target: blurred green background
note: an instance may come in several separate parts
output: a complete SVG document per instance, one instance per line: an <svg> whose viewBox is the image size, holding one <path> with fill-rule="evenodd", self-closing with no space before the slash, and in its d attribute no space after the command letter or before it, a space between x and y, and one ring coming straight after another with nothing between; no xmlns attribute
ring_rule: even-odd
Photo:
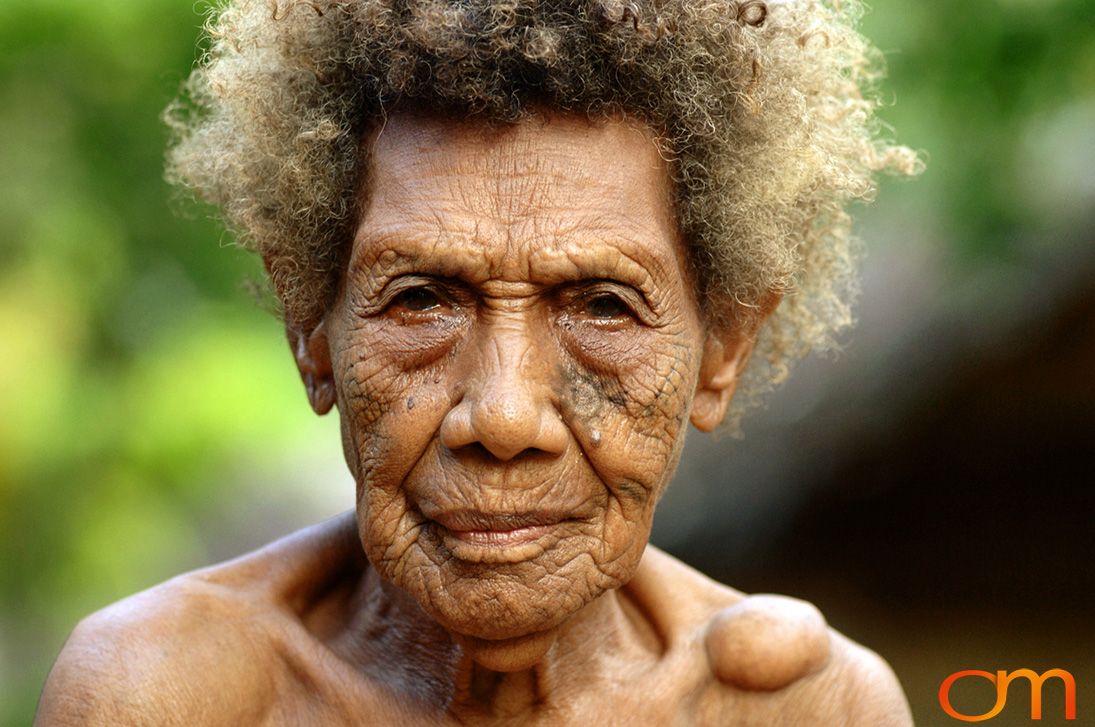
<svg viewBox="0 0 1095 727"><path fill-rule="evenodd" d="M176 0L1 0L0 13L0 725L28 724L44 677L68 632L82 615L179 572L219 560L353 504L351 486L342 466L335 420L310 415L277 320L256 305L242 283L261 274L257 261L235 247L208 211L179 202L160 178L165 132L157 118L192 65L200 20L194 5ZM887 182L861 228L877 265L906 282L871 310L898 312L865 316L879 332L907 330L920 311L957 310L974 321L1033 317L1047 301L1045 287L1087 285L1095 203L1095 9L1090 0L876 0L863 25L888 59L884 117L902 142L926 151L929 171L915 182ZM885 619L869 609L833 623L883 651L906 683L921 723L941 723L931 686L958 668L1017 668L1025 664L917 663L896 629L873 639L868 625ZM884 368L892 357L871 353L890 338L866 334L866 352L848 352L854 366ZM1020 281L1014 271L1040 267L1073 273ZM744 441L727 444L745 461L765 455L750 448L749 422ZM998 324L986 346L1009 346L1008 324ZM907 306L894 295L912 290L933 305ZM926 641L942 639L932 620L919 625ZM776 585L812 595L808 582ZM1012 289L1012 298L999 298L993 286Z"/></svg>

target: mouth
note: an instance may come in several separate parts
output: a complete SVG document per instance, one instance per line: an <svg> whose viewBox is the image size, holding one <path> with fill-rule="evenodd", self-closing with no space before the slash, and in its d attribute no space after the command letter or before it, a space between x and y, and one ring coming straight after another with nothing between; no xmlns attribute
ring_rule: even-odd
<svg viewBox="0 0 1095 727"><path fill-rule="evenodd" d="M459 560L476 563L515 563L536 558L561 537L562 526L575 520L562 513L539 511L520 513L488 513L470 510L455 510L428 516L434 530L442 544Z"/></svg>

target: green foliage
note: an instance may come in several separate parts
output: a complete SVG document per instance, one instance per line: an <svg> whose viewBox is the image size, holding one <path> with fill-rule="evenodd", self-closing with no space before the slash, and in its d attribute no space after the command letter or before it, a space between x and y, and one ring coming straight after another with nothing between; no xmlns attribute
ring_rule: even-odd
<svg viewBox="0 0 1095 727"><path fill-rule="evenodd" d="M0 724L28 723L44 675L68 631L83 614L212 557L205 526L232 499L237 483L223 473L287 462L291 451L318 450L337 459L333 422L317 424L307 411L278 325L243 294L240 281L260 275L256 262L234 247L206 211L178 204L160 178L165 134L157 118L191 67L200 19L189 2L138 0L91 3L74 0L6 0L0 4L0 364L0 682ZM1088 0L878 0L865 25L887 54L891 80L884 86L896 103L884 113L902 141L927 151L930 167L922 180L885 193L880 215L903 204L901 217L931 228L977 265L1012 252L1011 245L1026 232L1056 229L1089 213L1092 189L1090 129L1095 127L1095 19Z"/></svg>
<svg viewBox="0 0 1095 727"><path fill-rule="evenodd" d="M217 224L171 198L172 192L160 181L165 135L158 118L191 66L200 19L190 4L155 0L106 3L7 1L0 5L0 288L0 622L0 723L27 724L49 664L77 619L115 599L209 560L202 522L229 491L219 476L239 459L284 450L315 432L277 321L252 305L240 282L261 274L256 262L228 242Z"/></svg>
<svg viewBox="0 0 1095 727"><path fill-rule="evenodd" d="M1071 163L1070 159L1095 163L1095 17L1089 0L964 0L958 3L878 0L865 20L866 31L886 54L889 75L885 96L896 103L883 114L904 142L927 152L928 170L921 180L901 188L900 195L914 195L924 223L935 227L951 248L972 264L991 264L993 259L1013 255L1017 241L1025 235L1050 233L1085 222L1095 191L1095 176L1087 164Z"/></svg>

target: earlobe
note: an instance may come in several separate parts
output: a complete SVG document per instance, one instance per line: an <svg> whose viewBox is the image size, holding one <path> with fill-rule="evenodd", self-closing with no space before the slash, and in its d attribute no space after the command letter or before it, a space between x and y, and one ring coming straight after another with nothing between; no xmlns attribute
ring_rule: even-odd
<svg viewBox="0 0 1095 727"><path fill-rule="evenodd" d="M711 432L721 424L727 412L737 385L753 350L757 334L764 322L779 304L781 297L777 292L769 292L746 323L727 330L709 332L704 345L703 357L691 414L691 421L696 428L705 432Z"/></svg>
<svg viewBox="0 0 1095 727"><path fill-rule="evenodd" d="M286 328L287 336L311 406L317 415L324 415L332 409L336 401L333 373L325 321L321 321L310 333L305 333L289 324Z"/></svg>
<svg viewBox="0 0 1095 727"><path fill-rule="evenodd" d="M752 338L742 335L728 341L721 340L718 336L710 335L705 343L702 363L691 414L691 421L696 428L705 432L711 432L721 424L728 409L739 378L753 346Z"/></svg>

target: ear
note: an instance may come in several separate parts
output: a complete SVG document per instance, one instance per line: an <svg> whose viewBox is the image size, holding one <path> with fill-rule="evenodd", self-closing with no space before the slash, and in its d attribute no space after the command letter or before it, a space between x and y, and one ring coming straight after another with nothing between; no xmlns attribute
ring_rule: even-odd
<svg viewBox="0 0 1095 727"><path fill-rule="evenodd" d="M335 403L336 399L329 343L324 319L308 334L289 324L285 327L290 345L310 403L316 414L323 415L329 412Z"/></svg>
<svg viewBox="0 0 1095 727"><path fill-rule="evenodd" d="M711 432L721 424L727 412L734 392L755 345L756 337L764 321L776 308L781 298L777 293L769 293L762 301L758 310L752 314L748 320L738 325L727 325L709 332L705 341L698 382L691 413L691 421L696 428L705 432Z"/></svg>

